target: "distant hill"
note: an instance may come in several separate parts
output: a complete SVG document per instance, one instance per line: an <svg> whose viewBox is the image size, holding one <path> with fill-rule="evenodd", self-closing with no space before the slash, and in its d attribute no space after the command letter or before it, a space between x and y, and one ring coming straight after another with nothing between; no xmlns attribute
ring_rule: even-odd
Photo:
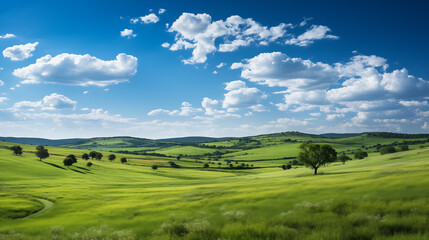
<svg viewBox="0 0 429 240"><path fill-rule="evenodd" d="M159 139L159 141L171 142L190 143L204 143L208 142L221 141L235 139L239 139L237 138L229 137L219 138L207 137L195 136L191 136L189 137L175 138Z"/></svg>
<svg viewBox="0 0 429 240"><path fill-rule="evenodd" d="M362 135L362 133L327 133L325 134L320 134L320 136L322 136L330 138L345 138L357 136Z"/></svg>
<svg viewBox="0 0 429 240"><path fill-rule="evenodd" d="M36 138L16 137L0 137L0 141L10 142L15 143L22 144L41 145L54 146L58 146L72 143L78 141L83 140L79 138L67 139L60 139L56 140L40 138Z"/></svg>
<svg viewBox="0 0 429 240"><path fill-rule="evenodd" d="M146 147L150 148L167 147L175 145L177 144L175 143L162 141L158 140L154 140L142 138L128 137L100 137L96 138L84 139L67 144L62 145L62 147L83 149L100 148L100 147L105 148L125 148Z"/></svg>

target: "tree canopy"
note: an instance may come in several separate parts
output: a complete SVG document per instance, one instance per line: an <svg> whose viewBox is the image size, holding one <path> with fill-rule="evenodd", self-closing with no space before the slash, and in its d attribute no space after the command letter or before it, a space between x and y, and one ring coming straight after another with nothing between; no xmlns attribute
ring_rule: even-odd
<svg viewBox="0 0 429 240"><path fill-rule="evenodd" d="M96 157L95 155L96 160L101 160L103 156L103 154L99 152L96 152Z"/></svg>
<svg viewBox="0 0 429 240"><path fill-rule="evenodd" d="M23 151L22 147L18 145L16 145L9 148L13 151L13 153L16 155L22 155Z"/></svg>
<svg viewBox="0 0 429 240"><path fill-rule="evenodd" d="M298 161L302 163L307 167L314 169L314 175L317 175L318 168L322 166L335 161L337 157L337 154L335 150L332 146L323 144L323 145L316 144L312 144L302 143L299 148L302 149L298 155Z"/></svg>
<svg viewBox="0 0 429 240"><path fill-rule="evenodd" d="M354 154L354 158L357 159L365 159L363 158L368 157L368 153L364 151L359 150L358 152L357 150Z"/></svg>
<svg viewBox="0 0 429 240"><path fill-rule="evenodd" d="M89 154L89 157L91 157L92 161L95 157L96 159L97 153L96 151L91 151Z"/></svg>
<svg viewBox="0 0 429 240"><path fill-rule="evenodd" d="M108 160L110 161L114 161L116 158L115 154L111 154L108 156Z"/></svg>
<svg viewBox="0 0 429 240"><path fill-rule="evenodd" d="M87 153L83 153L81 158L84 160L89 160L89 155Z"/></svg>
<svg viewBox="0 0 429 240"><path fill-rule="evenodd" d="M46 150L43 145L40 145L36 147L36 154L35 152L36 156L39 158L40 162L41 160L49 157L49 153L47 148Z"/></svg>
<svg viewBox="0 0 429 240"><path fill-rule="evenodd" d="M75 163L77 163L77 161L76 157L72 154L70 155L68 155L63 161L64 166L70 167L71 166Z"/></svg>

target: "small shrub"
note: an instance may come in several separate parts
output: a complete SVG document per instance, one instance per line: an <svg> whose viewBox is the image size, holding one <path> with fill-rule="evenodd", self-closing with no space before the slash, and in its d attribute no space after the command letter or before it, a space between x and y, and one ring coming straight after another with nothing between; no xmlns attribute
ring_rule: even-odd
<svg viewBox="0 0 429 240"><path fill-rule="evenodd" d="M157 170L158 169L158 165L153 165L151 167L153 170Z"/></svg>
<svg viewBox="0 0 429 240"><path fill-rule="evenodd" d="M91 167L93 165L92 162L88 162L86 165L88 166L86 167Z"/></svg>

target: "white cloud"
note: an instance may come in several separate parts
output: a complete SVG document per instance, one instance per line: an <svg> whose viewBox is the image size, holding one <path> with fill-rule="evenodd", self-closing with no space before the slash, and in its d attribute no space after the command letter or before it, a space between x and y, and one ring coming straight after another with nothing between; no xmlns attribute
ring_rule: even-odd
<svg viewBox="0 0 429 240"><path fill-rule="evenodd" d="M170 46L170 44L166 42L161 45L163 48L169 48Z"/></svg>
<svg viewBox="0 0 429 240"><path fill-rule="evenodd" d="M13 75L26 80L20 82L25 84L34 83L51 83L71 85L78 85L83 86L94 85L103 87L112 84L116 84L128 81L137 72L137 58L133 56L122 53L117 55L115 60L105 61L89 55L80 55L64 53L54 57L47 55L41 58L37 59L36 63L29 65L29 66L14 70Z"/></svg>
<svg viewBox="0 0 429 240"><path fill-rule="evenodd" d="M225 88L228 92L224 94L225 98L222 105L223 108L227 108L229 112L235 111L241 108L247 108L259 104L262 100L267 98L267 95L258 89L256 88L247 88L245 83L239 80L237 81L233 81L227 84Z"/></svg>
<svg viewBox="0 0 429 240"><path fill-rule="evenodd" d="M162 14L166 12L166 9L161 8L158 10L158 14Z"/></svg>
<svg viewBox="0 0 429 240"><path fill-rule="evenodd" d="M214 69L213 74L217 74L219 73L215 70Z"/></svg>
<svg viewBox="0 0 429 240"><path fill-rule="evenodd" d="M295 126L305 126L309 124L307 123L309 122L300 120L293 118L280 118L274 121L270 121L270 124L278 125Z"/></svg>
<svg viewBox="0 0 429 240"><path fill-rule="evenodd" d="M217 65L216 64L216 68L221 68L227 65L225 64L227 63L222 62L220 63Z"/></svg>
<svg viewBox="0 0 429 240"><path fill-rule="evenodd" d="M320 25L312 25L310 29L309 29L304 33L295 38L290 39L286 41L286 44L292 45L303 46L307 46L311 44L316 40L327 39L338 39L339 37L327 33L331 31L329 27Z"/></svg>
<svg viewBox="0 0 429 240"><path fill-rule="evenodd" d="M219 45L219 52L231 52L236 51L239 47L244 46L249 46L253 40L252 39L244 40L240 39L236 39L231 42L222 44Z"/></svg>
<svg viewBox="0 0 429 240"><path fill-rule="evenodd" d="M170 32L176 32L176 43L171 46L170 50L175 51L181 49L193 49L191 58L184 60L184 64L191 64L204 63L207 59L207 55L216 51L225 52L229 52L237 50L241 46L247 46L254 42L272 42L285 36L286 30L292 24L280 24L274 27L263 26L256 22L250 18L244 19L236 15L230 17L225 20L212 21L211 15L205 13L201 14L186 13L182 13L182 15L173 23L169 29ZM215 43L219 43L218 47Z"/></svg>
<svg viewBox="0 0 429 240"><path fill-rule="evenodd" d="M245 61L245 63L239 63L231 65L231 69L242 68L241 77L260 84L267 85L271 87L287 87L289 92L294 91L310 90L327 89L331 83L333 83L337 81L339 77L338 71L331 67L330 65L318 62L314 63L309 60L304 60L300 58L290 58L285 54L278 52L274 52L272 53L262 53L252 58Z"/></svg>
<svg viewBox="0 0 429 240"><path fill-rule="evenodd" d="M420 128L427 130L425 129L429 129L429 127L428 122L424 122L423 126Z"/></svg>
<svg viewBox="0 0 429 240"><path fill-rule="evenodd" d="M0 35L0 39L1 39L15 38L16 36L13 34L8 33L4 35Z"/></svg>
<svg viewBox="0 0 429 240"><path fill-rule="evenodd" d="M14 104L13 109L17 110L20 109L26 109L31 111L40 110L44 111L46 110L50 111L55 110L70 109L74 109L77 103L76 101L73 101L65 96L60 94L54 93L50 95L45 96L42 100L34 102L28 101L24 101L18 102Z"/></svg>
<svg viewBox="0 0 429 240"><path fill-rule="evenodd" d="M320 117L321 115L321 113L320 112L317 112L313 113L309 113L310 116L315 117Z"/></svg>
<svg viewBox="0 0 429 240"><path fill-rule="evenodd" d="M31 53L35 50L36 46L40 43L36 42L34 43L30 43L22 45L15 45L11 47L9 47L4 50L3 51L3 56L9 58L13 61L19 61L27 59L34 55Z"/></svg>
<svg viewBox="0 0 429 240"><path fill-rule="evenodd" d="M204 111L200 108L193 108L191 104L187 102L183 102L180 110L173 110L157 109L153 110L148 113L149 116L153 116L164 113L169 115L172 116L191 116L196 115L194 114Z"/></svg>
<svg viewBox="0 0 429 240"><path fill-rule="evenodd" d="M89 91L88 92L87 90L83 92L83 94L87 94Z"/></svg>
<svg viewBox="0 0 429 240"><path fill-rule="evenodd" d="M326 120L331 121L335 120L335 119L344 117L346 115L342 114L329 114L326 116Z"/></svg>
<svg viewBox="0 0 429 240"><path fill-rule="evenodd" d="M427 105L429 105L427 101L400 101L398 102L404 106L409 107L429 106Z"/></svg>
<svg viewBox="0 0 429 240"><path fill-rule="evenodd" d="M3 86L4 84L4 83L1 79L0 81L0 86Z"/></svg>
<svg viewBox="0 0 429 240"><path fill-rule="evenodd" d="M124 29L124 30L120 32L120 33L122 37L127 37L129 39L133 37L136 37L137 35L138 34L134 34L132 29Z"/></svg>
<svg viewBox="0 0 429 240"><path fill-rule="evenodd" d="M245 82L240 80L235 80L237 81L233 81L226 83L226 85L225 90L229 91L238 89L247 87Z"/></svg>
<svg viewBox="0 0 429 240"><path fill-rule="evenodd" d="M264 105L260 104L257 104L252 106L249 108L255 112L267 112L268 110Z"/></svg>
<svg viewBox="0 0 429 240"><path fill-rule="evenodd" d="M150 13L150 14L136 18L131 19L130 22L135 24L140 22L141 23L148 24L153 23L157 23L159 20L158 16L156 14L152 13Z"/></svg>
<svg viewBox="0 0 429 240"><path fill-rule="evenodd" d="M306 23L314 18L304 18L303 20L299 25L300 27L304 27L306 25L308 24Z"/></svg>
<svg viewBox="0 0 429 240"><path fill-rule="evenodd" d="M0 97L0 103L2 103L6 101L7 100L9 99L6 97Z"/></svg>
<svg viewBox="0 0 429 240"><path fill-rule="evenodd" d="M213 99L212 99L205 97L202 102L202 107L204 108L205 114L215 119L226 118L240 118L241 116L237 114L227 113L226 111L222 110L219 109L220 101ZM194 119L205 119L209 120L211 119L201 117L197 117Z"/></svg>

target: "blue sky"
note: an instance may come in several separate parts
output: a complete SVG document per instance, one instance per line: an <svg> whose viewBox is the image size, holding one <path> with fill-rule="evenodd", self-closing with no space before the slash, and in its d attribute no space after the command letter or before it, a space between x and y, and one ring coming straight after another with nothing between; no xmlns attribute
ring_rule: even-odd
<svg viewBox="0 0 429 240"><path fill-rule="evenodd" d="M418 133L429 132L429 62L428 57L429 27L428 4L423 1L358 1L352 3L340 1L232 1L121 1L1 1L0 6L0 74L0 136L28 136L54 138L107 136L125 135L152 138L187 136L242 136L285 131L299 131L311 133L380 131Z"/></svg>

